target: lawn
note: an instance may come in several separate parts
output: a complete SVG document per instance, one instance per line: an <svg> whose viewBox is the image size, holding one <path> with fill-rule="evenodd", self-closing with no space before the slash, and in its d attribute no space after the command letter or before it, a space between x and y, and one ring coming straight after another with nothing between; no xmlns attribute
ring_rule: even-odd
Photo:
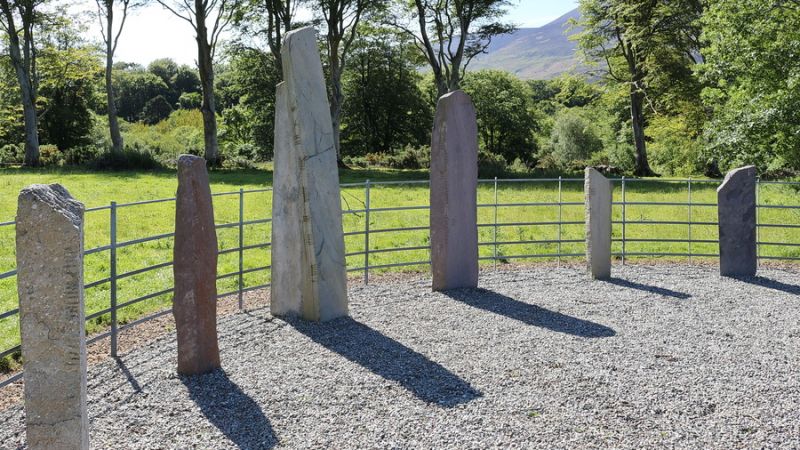
<svg viewBox="0 0 800 450"><path fill-rule="evenodd" d="M500 263L521 260L520 255L539 255L535 260L556 259L540 255L565 254L583 255L583 181L564 181L559 195L558 181L519 182L499 181L496 193L499 204L543 203L570 202L575 205L479 207L478 214L479 227L480 254L485 264L492 264L495 251ZM175 172L90 172L66 169L33 171L0 169L0 223L14 220L18 190L32 183L60 183L89 208L108 206L112 200L119 204L173 197L177 186ZM693 222L716 222L716 208L707 206L679 206L626 205L625 219L644 223L626 225L627 253L687 253L689 244L672 242L636 242L629 239L686 239L690 233L687 225L657 225L645 223L653 221L687 221L690 213ZM428 250L389 252L379 250L429 245L427 230L385 233L379 230L407 227L425 227L429 223L427 210L373 211L370 216L370 267L429 260ZM270 187L272 176L268 166L262 170L214 171L210 174L213 193L236 193L213 198L217 224L239 221L239 189L254 190ZM174 231L174 202L118 207L118 243ZM166 238L119 248L117 274L171 261L172 239ZM370 209L428 205L427 184L372 185L370 192ZM627 202L663 202L684 203L688 201L687 184L654 180L626 182ZM172 287L172 268L168 266L119 280L117 302L121 303ZM423 180L429 176L425 171L343 170L340 175L341 183ZM109 244L109 209L85 213L85 247L89 249ZM796 187L764 184L759 190L760 204L799 205ZM269 218L271 209L270 192L244 194L244 221ZM169 293L121 309L118 318L123 324L169 304ZM106 279L110 275L109 252L99 252L85 256L85 282ZM14 269L14 226L0 226L0 273ZM87 315L109 307L109 284L105 283L85 290ZM800 210L761 209L760 222L800 224ZM15 316L0 320L0 351L18 344L18 323ZM0 280L0 313L17 307L15 277ZM800 243L800 233L792 229L764 228L759 241ZM244 226L244 246L270 242L269 223ZM342 188L342 209L364 209L365 189L359 186ZM716 183L693 182L692 203L716 203ZM269 266L269 249L255 248L244 251L244 270ZM221 250L238 247L238 227L219 229L218 237ZM220 254L218 274L238 272L238 252ZM800 257L800 247L762 246L761 255ZM486 206L495 204L494 183L490 180L479 184L478 203ZM362 212L344 215L345 232L364 231L365 217ZM692 240L716 240L716 226L694 225L691 230ZM244 275L245 287L269 283L269 271L260 269ZM352 235L345 238L347 253L362 252L365 244L363 235ZM693 243L691 251L696 254L713 254L718 251L715 243ZM220 293L237 290L237 276L221 279L217 287ZM109 317L103 314L87 324L90 333L108 327ZM348 256L348 269L364 267L364 255ZM570 225L519 225L528 222L554 222L560 219ZM562 243L507 244L503 242L562 240ZM422 265L399 268L382 268L373 271L425 269ZM614 220L622 220L622 206L614 206ZM622 225L614 225L614 239L622 238ZM615 201L621 200L620 182L615 183ZM622 243L616 242L613 251L622 252Z"/></svg>

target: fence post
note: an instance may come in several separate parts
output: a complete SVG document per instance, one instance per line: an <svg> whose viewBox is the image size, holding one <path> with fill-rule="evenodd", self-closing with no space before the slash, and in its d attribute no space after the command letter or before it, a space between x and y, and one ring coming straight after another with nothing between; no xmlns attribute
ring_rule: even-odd
<svg viewBox="0 0 800 450"><path fill-rule="evenodd" d="M759 224L760 222L759 217L760 185L760 177L756 177L755 198L756 207L755 208L755 217L756 247L756 269L760 268L760 236Z"/></svg>
<svg viewBox="0 0 800 450"><path fill-rule="evenodd" d="M622 176L621 183L622 207L622 265L626 265L626 188L626 181L625 176Z"/></svg>
<svg viewBox="0 0 800 450"><path fill-rule="evenodd" d="M243 308L243 291L244 287L243 276L243 266L244 228L244 192L243 188L240 188L239 193L239 212L238 235L239 248L238 255L238 265L239 269L238 278L238 305L240 312Z"/></svg>
<svg viewBox="0 0 800 450"><path fill-rule="evenodd" d="M110 207L110 303L111 326L110 343L110 353L111 357L117 357L118 353L117 337L118 333L117 304L117 257L116 253L117 237L117 203L111 200Z"/></svg>
<svg viewBox="0 0 800 450"><path fill-rule="evenodd" d="M370 182L368 178L365 183L365 224L364 231L365 229L364 251L364 281L365 285L368 285L369 279L369 240L370 218Z"/></svg>
<svg viewBox="0 0 800 450"><path fill-rule="evenodd" d="M561 239L562 241L562 176L559 176L558 181L558 218L557 239L558 267L560 267L561 263L562 244Z"/></svg>
<svg viewBox="0 0 800 450"><path fill-rule="evenodd" d="M494 270L497 271L497 261L498 257L497 246L497 236L498 214L498 179L495 175L494 180L494 199L493 240L493 254Z"/></svg>
<svg viewBox="0 0 800 450"><path fill-rule="evenodd" d="M690 176L687 181L688 193L688 256L689 264L691 265L693 260L692 259L692 180Z"/></svg>

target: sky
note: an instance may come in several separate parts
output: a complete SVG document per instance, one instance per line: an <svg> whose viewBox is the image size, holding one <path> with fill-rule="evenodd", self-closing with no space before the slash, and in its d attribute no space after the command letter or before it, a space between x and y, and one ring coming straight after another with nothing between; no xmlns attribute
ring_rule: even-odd
<svg viewBox="0 0 800 450"><path fill-rule="evenodd" d="M140 9L128 17L115 57L116 61L136 62L145 65L155 59L167 57L171 58L180 64L194 65L196 58L196 45L192 28L189 24L173 15L154 2L148 6ZM549 22L577 7L577 0L511 0L513 5L509 10L507 20L521 27L537 27ZM99 36L99 26L91 21L92 31ZM94 5L94 1L90 1L86 5Z"/></svg>

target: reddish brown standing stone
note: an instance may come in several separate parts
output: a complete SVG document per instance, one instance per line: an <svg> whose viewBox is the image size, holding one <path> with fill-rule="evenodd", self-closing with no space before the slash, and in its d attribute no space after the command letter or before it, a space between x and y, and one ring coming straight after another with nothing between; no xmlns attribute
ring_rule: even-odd
<svg viewBox="0 0 800 450"><path fill-rule="evenodd" d="M216 284L218 251L211 192L204 158L183 154L178 160L178 186L176 206L174 257L174 287L173 313L176 323L178 350L178 373L186 375L205 373L220 367L216 321Z"/></svg>

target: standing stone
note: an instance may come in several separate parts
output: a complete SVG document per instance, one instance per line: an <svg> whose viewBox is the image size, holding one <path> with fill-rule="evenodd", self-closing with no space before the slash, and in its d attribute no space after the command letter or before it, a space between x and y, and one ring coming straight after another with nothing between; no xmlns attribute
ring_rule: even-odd
<svg viewBox="0 0 800 450"><path fill-rule="evenodd" d="M293 141L290 123L286 84L282 82L276 87L273 174L271 270L271 298L270 303L271 313L276 316L285 315L299 316L302 312L303 272L303 208L300 183L300 159L293 149Z"/></svg>
<svg viewBox="0 0 800 450"><path fill-rule="evenodd" d="M205 159L190 155L181 155L178 160L178 185L176 205L175 234L173 268L175 282L173 304L173 313L176 323L178 355L178 374L189 375L205 373L220 367L216 321L216 306L217 296L216 283L218 250L211 193Z"/></svg>
<svg viewBox="0 0 800 450"><path fill-rule="evenodd" d="M586 233L586 255L588 268L591 276L596 279L608 279L611 275L612 208L612 193L613 187L611 182L599 172L593 168L585 168L585 211Z"/></svg>
<svg viewBox="0 0 800 450"><path fill-rule="evenodd" d="M722 184L717 190L718 204L719 240L720 262L720 272L722 276L755 276L757 269L756 216L756 170L754 166L748 166L728 172Z"/></svg>
<svg viewBox="0 0 800 450"><path fill-rule="evenodd" d="M478 283L477 191L477 164L478 146L476 112L469 96L458 89L441 97L438 101L432 136L430 182L430 235L433 290L438 291L459 288L475 288Z"/></svg>
<svg viewBox="0 0 800 450"><path fill-rule="evenodd" d="M294 242L273 242L273 250L276 245L287 245L287 252L278 252L278 256L300 257L301 304L290 307L289 312L299 308L301 317L307 320L324 321L348 315L346 276L346 266L337 160L326 88L316 37L316 32L311 26L287 33L281 52L288 110L288 122L292 135L290 152L297 162L297 171L293 173L290 168L282 174L274 174L282 188L291 183L283 177L297 177L299 182L302 247L300 255L287 254L298 245ZM283 196L282 201L292 202L291 193L273 191L273 196ZM274 292L275 296L284 296L288 299L296 298L295 294ZM289 231L284 235L296 239L296 231ZM288 264L284 261L273 261L274 264ZM276 302L284 303L283 298Z"/></svg>
<svg viewBox="0 0 800 450"><path fill-rule="evenodd" d="M88 449L88 422L86 398L86 360L83 291L83 225L84 205L72 198L64 187L55 185L32 185L22 190L19 196L16 223L16 255L22 353L25 377L24 390L27 443L29 449Z"/></svg>

